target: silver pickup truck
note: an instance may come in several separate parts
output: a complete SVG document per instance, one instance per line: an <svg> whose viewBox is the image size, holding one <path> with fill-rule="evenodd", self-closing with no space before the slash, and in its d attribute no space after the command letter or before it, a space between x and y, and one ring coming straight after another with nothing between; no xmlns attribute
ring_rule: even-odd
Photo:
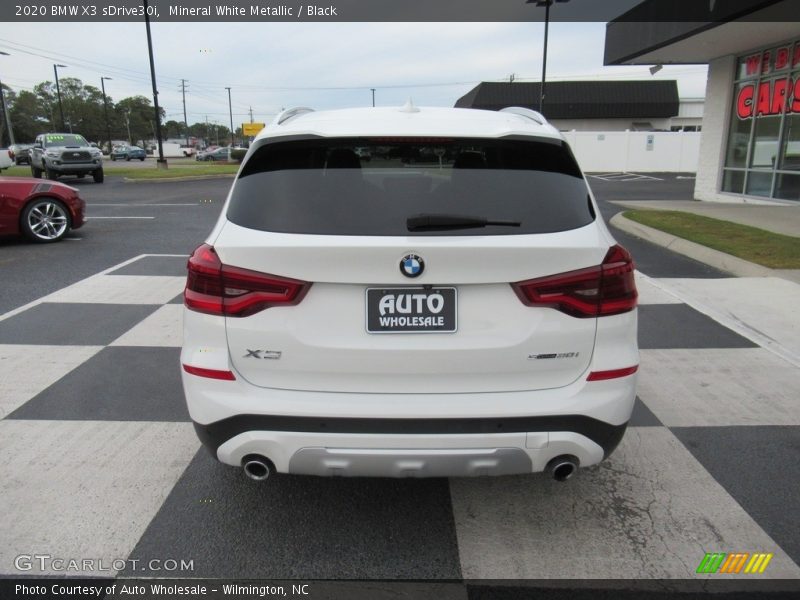
<svg viewBox="0 0 800 600"><path fill-rule="evenodd" d="M33 177L40 178L43 172L48 179L56 179L62 175L75 175L79 178L91 173L95 182L100 183L104 180L103 164L101 151L88 143L82 135L67 133L48 133L38 135L31 150L31 172Z"/></svg>

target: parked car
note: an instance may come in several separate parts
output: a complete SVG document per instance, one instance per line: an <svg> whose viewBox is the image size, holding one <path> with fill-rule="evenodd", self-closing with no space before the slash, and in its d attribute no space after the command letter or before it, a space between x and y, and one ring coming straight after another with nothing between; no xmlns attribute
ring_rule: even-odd
<svg viewBox="0 0 800 600"><path fill-rule="evenodd" d="M31 150L31 173L34 178L41 178L44 173L48 179L54 180L63 175L75 175L80 178L91 173L95 182L102 183L104 178L102 154L99 148L93 147L81 135L69 133L48 133L38 135Z"/></svg>
<svg viewBox="0 0 800 600"><path fill-rule="evenodd" d="M129 161L133 159L137 159L141 161L145 161L146 155L145 150L137 146L121 146L113 149L110 155L110 160L115 161L118 159L122 159Z"/></svg>
<svg viewBox="0 0 800 600"><path fill-rule="evenodd" d="M34 145L31 144L14 144L9 147L9 157L13 160L15 165L30 164L30 151Z"/></svg>
<svg viewBox="0 0 800 600"><path fill-rule="evenodd" d="M0 148L0 171L9 168L15 164L12 157L12 152L7 148Z"/></svg>
<svg viewBox="0 0 800 600"><path fill-rule="evenodd" d="M607 229L588 184L564 137L538 113L521 107L495 111L407 107L313 112L308 109L284 112L257 136L234 182L215 228L190 257L184 299L184 340L181 355L183 389L198 436L220 462L239 467L252 479L263 480L272 472L320 475L412 477L498 475L546 471L557 480L567 480L578 468L600 463L622 439L633 409L638 365L636 292L633 260ZM403 156L441 156L443 161L409 166ZM366 151L389 147L380 161L362 161Z"/></svg>
<svg viewBox="0 0 800 600"><path fill-rule="evenodd" d="M56 182L43 182L25 177L10 177L0 176L0 234L23 234L32 241L40 243L54 242L60 240L71 230L80 228L85 222L85 203L76 188Z"/></svg>
<svg viewBox="0 0 800 600"><path fill-rule="evenodd" d="M198 153L196 156L196 160L201 161L230 161L230 148L226 147L222 147L212 150Z"/></svg>

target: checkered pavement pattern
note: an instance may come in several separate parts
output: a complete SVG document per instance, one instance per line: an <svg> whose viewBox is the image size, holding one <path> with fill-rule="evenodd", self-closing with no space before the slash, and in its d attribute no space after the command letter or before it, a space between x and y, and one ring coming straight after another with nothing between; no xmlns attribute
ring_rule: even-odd
<svg viewBox="0 0 800 600"><path fill-rule="evenodd" d="M470 479L386 480L275 476L262 485L250 481L238 470L217 463L199 445L185 407L180 382L181 302L186 256L142 255L0 317L0 575L18 575L13 562L17 554L42 554L70 558L193 560L194 571L169 576L244 578L488 579L604 578L666 579L738 577L734 575L696 575L696 569L707 552L769 552L775 555L762 577L800 579L800 507L798 500L800 425L798 368L684 303L667 291L669 281L639 276L641 369L637 402L631 424L618 450L602 465L582 470L566 484L539 475ZM145 577L163 575L141 567L118 575Z"/></svg>

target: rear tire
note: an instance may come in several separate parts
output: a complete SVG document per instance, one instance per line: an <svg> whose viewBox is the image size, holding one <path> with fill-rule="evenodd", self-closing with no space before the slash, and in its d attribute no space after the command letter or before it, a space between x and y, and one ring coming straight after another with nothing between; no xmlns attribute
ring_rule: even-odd
<svg viewBox="0 0 800 600"><path fill-rule="evenodd" d="M130 156L126 156L126 159L124 160L129 161L131 160L131 157Z"/></svg>
<svg viewBox="0 0 800 600"><path fill-rule="evenodd" d="M37 168L31 164L31 173L33 178L37 178L37 179L42 177L42 170Z"/></svg>
<svg viewBox="0 0 800 600"><path fill-rule="evenodd" d="M92 173L94 182L97 183L103 183L104 179L104 173L102 168L97 170Z"/></svg>
<svg viewBox="0 0 800 600"><path fill-rule="evenodd" d="M145 159L144 157L140 157L139 161L140 160L142 163Z"/></svg>
<svg viewBox="0 0 800 600"><path fill-rule="evenodd" d="M44 172L47 179L52 180L57 180L58 178L58 174L50 169L45 165L44 168Z"/></svg>

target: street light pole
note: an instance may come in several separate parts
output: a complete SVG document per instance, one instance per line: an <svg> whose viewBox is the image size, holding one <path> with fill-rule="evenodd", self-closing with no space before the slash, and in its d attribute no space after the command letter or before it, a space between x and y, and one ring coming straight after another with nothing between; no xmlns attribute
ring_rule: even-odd
<svg viewBox="0 0 800 600"><path fill-rule="evenodd" d="M550 0L546 0L545 9L544 49L543 53L542 76L540 92L539 112L543 114L545 96L546 82L546 74L547 56L548 44L549 22L549 15L551 2Z"/></svg>
<svg viewBox="0 0 800 600"><path fill-rule="evenodd" d="M371 88L372 96L372 107L375 107L375 94L376 88Z"/></svg>
<svg viewBox="0 0 800 600"><path fill-rule="evenodd" d="M55 64L53 65L55 77L55 82L57 90L57 96L58 100L61 123L61 130L64 131L66 126L63 109L62 98L60 93L60 89L57 69L60 67L62 68L66 68L66 65L60 64Z"/></svg>
<svg viewBox="0 0 800 600"><path fill-rule="evenodd" d="M2 105L3 112L4 114L9 136L9 145L14 145L15 143L12 124L7 105L4 93L2 89L2 84L0 81L0 102ZM4 51L0 51L0 55L6 56L10 56L10 54Z"/></svg>
<svg viewBox="0 0 800 600"><path fill-rule="evenodd" d="M106 80L112 80L112 78L108 77L101 76L101 85L103 97L104 113L106 127L107 133L107 138L109 154L111 153L112 149L109 120L108 117L107 102L106 91L105 93L104 82Z"/></svg>
<svg viewBox="0 0 800 600"><path fill-rule="evenodd" d="M155 71L150 25L148 0L143 0L143 7L145 20L148 48L154 106L155 124L157 141L159 156L157 160L157 166L160 168L167 168L167 162L164 158L161 134L160 111L158 103L158 95Z"/></svg>
<svg viewBox="0 0 800 600"><path fill-rule="evenodd" d="M544 44L542 70L542 77L540 91L539 108L539 112L543 114L544 104L545 100L546 82L547 53L548 49L549 20L550 8L554 2L565 3L570 0L527 0L527 3L535 3L535 7L545 7L545 13Z"/></svg>
<svg viewBox="0 0 800 600"><path fill-rule="evenodd" d="M234 139L234 134L232 114L231 93L231 87L225 87L228 93L229 105L230 124L231 132L231 147L235 146Z"/></svg>

